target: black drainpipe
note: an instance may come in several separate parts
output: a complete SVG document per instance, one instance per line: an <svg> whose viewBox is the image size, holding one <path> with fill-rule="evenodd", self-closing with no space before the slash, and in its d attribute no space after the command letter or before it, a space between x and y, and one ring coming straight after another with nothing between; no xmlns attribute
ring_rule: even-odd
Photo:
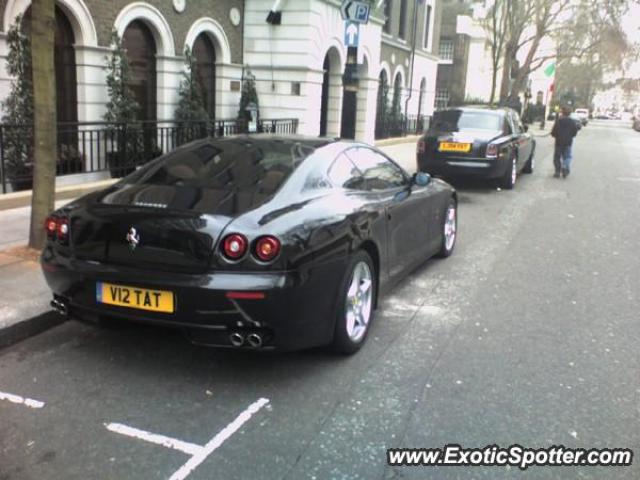
<svg viewBox="0 0 640 480"><path fill-rule="evenodd" d="M412 54L410 68L409 89L409 93L405 101L405 120L408 116L408 104L411 98L412 94L413 78L413 74L415 59L416 44L417 28L417 14L418 2L414 0L414 7L413 11L414 15L413 28Z"/></svg>

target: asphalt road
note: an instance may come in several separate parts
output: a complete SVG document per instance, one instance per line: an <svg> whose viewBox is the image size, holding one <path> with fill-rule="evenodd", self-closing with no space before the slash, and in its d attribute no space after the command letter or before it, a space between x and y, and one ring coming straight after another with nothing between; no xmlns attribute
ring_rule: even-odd
<svg viewBox="0 0 640 480"><path fill-rule="evenodd" d="M416 478L639 479L639 457L631 467L533 467L524 472L512 467L387 467L387 447L441 447L452 442L468 447L523 445L529 447L627 447L640 456L640 255L640 134L623 125L594 121L578 135L573 172L567 180L552 178L551 139L539 138L536 173L519 177L515 191L500 191L477 182L459 183L460 215L458 249L450 259L429 261L383 300L366 347L354 357L338 357L321 350L289 354L257 354L194 348L172 332L139 327L106 331L70 322L0 352L0 391L45 403L15 403L0 399L0 479L183 479L379 479Z"/></svg>

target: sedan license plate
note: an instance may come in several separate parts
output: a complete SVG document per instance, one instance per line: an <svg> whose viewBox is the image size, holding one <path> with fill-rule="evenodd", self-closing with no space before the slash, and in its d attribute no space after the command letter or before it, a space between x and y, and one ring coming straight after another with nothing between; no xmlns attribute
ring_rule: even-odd
<svg viewBox="0 0 640 480"><path fill-rule="evenodd" d="M96 299L98 303L125 307L156 312L169 313L173 313L175 309L173 292L169 291L148 289L100 282L96 282Z"/></svg>
<svg viewBox="0 0 640 480"><path fill-rule="evenodd" d="M444 152L459 152L466 153L471 150L471 143L446 142L441 142L439 146L439 151Z"/></svg>

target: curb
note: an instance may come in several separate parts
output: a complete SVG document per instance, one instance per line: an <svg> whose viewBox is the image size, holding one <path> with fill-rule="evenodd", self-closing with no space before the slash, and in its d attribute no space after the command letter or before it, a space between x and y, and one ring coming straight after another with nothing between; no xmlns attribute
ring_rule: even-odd
<svg viewBox="0 0 640 480"><path fill-rule="evenodd" d="M377 147L408 143L416 142L422 135L411 135L404 137L398 137L375 141L374 145Z"/></svg>
<svg viewBox="0 0 640 480"><path fill-rule="evenodd" d="M99 181L56 188L55 193L55 200L71 199L88 193L108 187L120 179L109 179L107 180ZM30 206L32 197L32 189L13 193L0 194L0 211L15 208Z"/></svg>
<svg viewBox="0 0 640 480"><path fill-rule="evenodd" d="M0 348L5 348L57 326L67 321L67 318L53 311L46 312L31 318L14 324L0 330Z"/></svg>

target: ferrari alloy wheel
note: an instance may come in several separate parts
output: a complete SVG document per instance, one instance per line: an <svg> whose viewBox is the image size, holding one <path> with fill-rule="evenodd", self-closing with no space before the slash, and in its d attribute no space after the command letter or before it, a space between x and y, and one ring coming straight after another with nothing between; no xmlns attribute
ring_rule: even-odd
<svg viewBox="0 0 640 480"><path fill-rule="evenodd" d="M343 290L337 310L336 327L334 335L333 347L337 350L344 353L355 353L363 344L369 329L374 312L376 289L376 277L370 256L365 251L360 251L355 254L350 263L345 280L342 286Z"/></svg>
<svg viewBox="0 0 640 480"><path fill-rule="evenodd" d="M438 256L443 257L449 257L453 252L457 236L457 206L456 202L453 198L449 200L445 213L443 224L443 235L442 244Z"/></svg>

